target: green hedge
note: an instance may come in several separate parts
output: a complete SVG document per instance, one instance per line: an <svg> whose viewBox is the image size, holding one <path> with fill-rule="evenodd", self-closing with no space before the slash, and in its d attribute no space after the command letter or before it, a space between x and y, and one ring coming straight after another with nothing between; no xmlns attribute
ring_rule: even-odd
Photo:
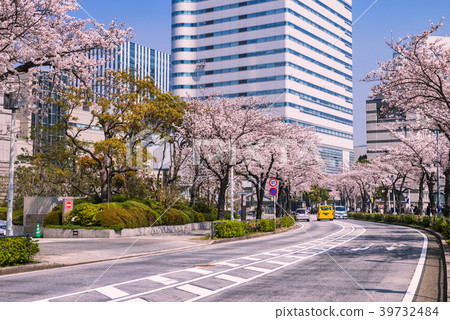
<svg viewBox="0 0 450 320"><path fill-rule="evenodd" d="M281 220L282 227L289 227L294 225L295 223L294 219L293 219L289 217L282 217Z"/></svg>
<svg viewBox="0 0 450 320"><path fill-rule="evenodd" d="M448 223L445 219L439 218L432 219L428 216L402 215L392 215L372 214L356 213L352 212L347 215L351 218L362 220L379 221L383 221L389 223L402 223L412 225L416 225L424 227L433 229L438 232L443 234L446 239L450 237L449 227Z"/></svg>
<svg viewBox="0 0 450 320"><path fill-rule="evenodd" d="M39 246L36 241L30 240L24 237L13 237L9 238L0 238L0 267L9 266L31 262L34 260L34 256L39 252Z"/></svg>
<svg viewBox="0 0 450 320"><path fill-rule="evenodd" d="M262 232L270 232L275 230L275 224L274 220L270 219L263 219L259 221L259 230Z"/></svg>
<svg viewBox="0 0 450 320"><path fill-rule="evenodd" d="M242 221L233 221L230 220L226 221L218 221L218 223L215 223L214 226L215 235L219 238L226 238L239 237L244 236L248 234L247 223Z"/></svg>

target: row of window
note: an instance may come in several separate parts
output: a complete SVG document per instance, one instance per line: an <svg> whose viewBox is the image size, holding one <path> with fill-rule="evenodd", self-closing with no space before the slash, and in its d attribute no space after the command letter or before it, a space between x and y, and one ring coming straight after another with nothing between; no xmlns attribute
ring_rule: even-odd
<svg viewBox="0 0 450 320"><path fill-rule="evenodd" d="M204 46L195 48L178 48L172 49L172 53L179 52L195 52L226 48L234 47L237 46L276 41L288 39L315 52L341 64L345 66L347 69L352 70L352 65L325 52L313 46L290 35L279 35L275 36L254 39L238 41L231 42L213 45Z"/></svg>
<svg viewBox="0 0 450 320"><path fill-rule="evenodd" d="M292 119L286 119L284 120L288 123L296 123L302 126L309 127L313 128L314 131L320 133L334 136L346 139L353 140L353 134L351 134L331 129L322 127Z"/></svg>
<svg viewBox="0 0 450 320"><path fill-rule="evenodd" d="M291 27L312 38L343 54L350 59L352 58L352 54L349 52L342 49L327 41L304 29L299 27L293 23L288 21L283 21L279 22L261 25L232 29L215 32L197 35L195 39L201 39L211 37L215 37L245 32L255 31L274 28L283 26L287 26Z"/></svg>
<svg viewBox="0 0 450 320"><path fill-rule="evenodd" d="M331 71L341 76L345 77L346 80L352 81L352 76L330 66L324 63L318 61L289 48L282 49L277 49L265 50L256 52L252 52L244 54L238 54L219 57L205 59L204 62L216 62L233 60L238 59L251 57L268 55L284 53L290 53L307 61L317 65L321 67ZM196 64L201 61L195 60L174 60L171 65L186 64Z"/></svg>
<svg viewBox="0 0 450 320"><path fill-rule="evenodd" d="M172 28L183 27L198 27L229 22L259 17L278 14L282 13L287 12L302 20L334 38L339 40L343 42L347 46L351 48L352 44L348 41L309 19L289 8L281 8L277 9L248 14L217 19L213 20L203 21L196 23L180 23L172 24Z"/></svg>
<svg viewBox="0 0 450 320"><path fill-rule="evenodd" d="M297 109L301 112L310 115L324 119L339 123L350 126L353 126L353 121L340 117L319 111L314 109L308 108L303 106L288 102L279 102L272 105L270 106L273 107L291 107Z"/></svg>
<svg viewBox="0 0 450 320"><path fill-rule="evenodd" d="M225 81L220 82L208 83L197 85L176 85L172 86L172 90L187 89L195 89L208 88L228 86L246 84L266 82L272 81L289 80L294 81L298 83L314 89L342 99L349 103L353 103L353 99L351 98L317 85L300 79L296 77L289 75L279 75L275 76L271 76L255 78Z"/></svg>
<svg viewBox="0 0 450 320"><path fill-rule="evenodd" d="M339 149L336 149L323 146L319 147L319 153L321 157L324 161L326 167L325 172L329 174L333 174L342 173L343 171L343 151Z"/></svg>
<svg viewBox="0 0 450 320"><path fill-rule="evenodd" d="M262 3L270 2L275 0L254 0L252 1L248 1L226 5L215 7L211 7L206 9L193 11L176 11L172 13L173 16L180 15L194 15L225 10L247 6ZM350 31L338 25L333 21L327 18L315 10L297 0L291 0L312 13L318 16L324 20L332 24L337 25L337 27L343 30L343 31L350 32ZM312 0L327 10L344 20L346 24L351 25L351 21L340 14L320 1ZM185 2L201 2L205 0L172 0L172 4L180 3ZM353 8L349 4L342 0L337 0L343 4L345 8L351 12Z"/></svg>
<svg viewBox="0 0 450 320"><path fill-rule="evenodd" d="M312 75L317 78L321 79L343 88L348 92L352 92L352 87L349 86L337 81L305 68L290 62L274 62L276 63L260 64L256 65L231 68L213 70L193 72L183 72L171 74L173 78L182 77L200 77L204 75L213 75L246 71L280 67L289 66L308 74Z"/></svg>
<svg viewBox="0 0 450 320"><path fill-rule="evenodd" d="M292 89L272 89L268 90L265 90L249 92L245 92L226 94L222 95L223 97L228 98L245 97L256 96L279 95L290 94L298 96L301 99L308 102L322 106L348 114L353 114L353 110L322 99L305 94ZM205 97L196 97L201 99Z"/></svg>

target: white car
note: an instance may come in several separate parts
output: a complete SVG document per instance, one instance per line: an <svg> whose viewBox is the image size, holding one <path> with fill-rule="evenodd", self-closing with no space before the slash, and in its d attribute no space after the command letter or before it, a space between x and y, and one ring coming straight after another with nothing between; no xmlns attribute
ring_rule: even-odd
<svg viewBox="0 0 450 320"><path fill-rule="evenodd" d="M6 222L4 221L0 221L0 236L5 236L6 234Z"/></svg>
<svg viewBox="0 0 450 320"><path fill-rule="evenodd" d="M304 208L300 208L296 210L295 215L295 220L302 220L311 221L310 216L310 214L308 210Z"/></svg>
<svg viewBox="0 0 450 320"><path fill-rule="evenodd" d="M334 218L337 219L347 219L347 211L345 207L343 206L336 206L334 209Z"/></svg>

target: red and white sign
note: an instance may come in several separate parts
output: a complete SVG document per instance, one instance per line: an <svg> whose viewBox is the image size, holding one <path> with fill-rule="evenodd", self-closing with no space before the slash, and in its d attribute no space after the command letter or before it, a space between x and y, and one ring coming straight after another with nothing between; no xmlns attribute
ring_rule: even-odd
<svg viewBox="0 0 450 320"><path fill-rule="evenodd" d="M276 187L278 183L279 182L275 179L270 179L269 181L269 185L272 187Z"/></svg>
<svg viewBox="0 0 450 320"><path fill-rule="evenodd" d="M66 207L67 209L71 209L72 207L72 202L71 201L67 201L66 203Z"/></svg>

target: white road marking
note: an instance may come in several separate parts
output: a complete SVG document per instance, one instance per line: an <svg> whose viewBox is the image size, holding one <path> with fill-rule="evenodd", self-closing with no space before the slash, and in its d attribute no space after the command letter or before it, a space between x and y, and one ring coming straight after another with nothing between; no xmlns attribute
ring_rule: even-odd
<svg viewBox="0 0 450 320"><path fill-rule="evenodd" d="M364 251L368 249L373 245L374 245L374 243L370 243L369 245L365 247L356 248L350 249L353 251Z"/></svg>
<svg viewBox="0 0 450 320"><path fill-rule="evenodd" d="M423 236L423 244L420 258L415 271L412 279L403 299L402 302L412 302L418 287L421 277L425 262L427 253L428 239L426 235L419 231L416 231Z"/></svg>
<svg viewBox="0 0 450 320"><path fill-rule="evenodd" d="M265 273L269 272L270 271L272 270L258 267L248 266L250 267L246 267L243 269L249 270Z"/></svg>
<svg viewBox="0 0 450 320"><path fill-rule="evenodd" d="M285 265L289 264L289 262L285 262L272 260L269 260L265 262L270 263L281 265Z"/></svg>
<svg viewBox="0 0 450 320"><path fill-rule="evenodd" d="M109 286L105 287L97 288L96 290L102 294L112 299L115 299L130 295L129 294L129 293L123 291L112 286Z"/></svg>
<svg viewBox="0 0 450 320"><path fill-rule="evenodd" d="M390 251L397 249L406 245L402 244L399 244L395 243L389 247L386 247L387 250Z"/></svg>
<svg viewBox="0 0 450 320"><path fill-rule="evenodd" d="M217 278L233 282L237 283L241 283L245 282L246 279L238 277L225 274L222 274L215 277L216 278Z"/></svg>
<svg viewBox="0 0 450 320"><path fill-rule="evenodd" d="M294 249L278 249L281 251L289 252L296 251Z"/></svg>
<svg viewBox="0 0 450 320"><path fill-rule="evenodd" d="M195 268L192 268L185 270L188 271L201 274L205 275L208 274L212 273L212 271L206 270Z"/></svg>
<svg viewBox="0 0 450 320"><path fill-rule="evenodd" d="M175 283L178 282L178 281L171 279L158 275L154 276L153 276L146 278L149 280L160 283L166 285L170 285Z"/></svg>
<svg viewBox="0 0 450 320"><path fill-rule="evenodd" d="M243 257L238 259L243 259L253 261L260 261L261 259L250 257Z"/></svg>
<svg viewBox="0 0 450 320"><path fill-rule="evenodd" d="M267 252L269 253L261 253L264 255L275 256L279 256L279 254L273 253Z"/></svg>
<svg viewBox="0 0 450 320"><path fill-rule="evenodd" d="M218 262L220 263L216 263L216 265L222 265L232 267L237 267L241 265L239 264L224 262Z"/></svg>
<svg viewBox="0 0 450 320"><path fill-rule="evenodd" d="M214 291L196 286L188 284L175 288L177 289L192 293L201 296L206 296L210 295L215 292Z"/></svg>

